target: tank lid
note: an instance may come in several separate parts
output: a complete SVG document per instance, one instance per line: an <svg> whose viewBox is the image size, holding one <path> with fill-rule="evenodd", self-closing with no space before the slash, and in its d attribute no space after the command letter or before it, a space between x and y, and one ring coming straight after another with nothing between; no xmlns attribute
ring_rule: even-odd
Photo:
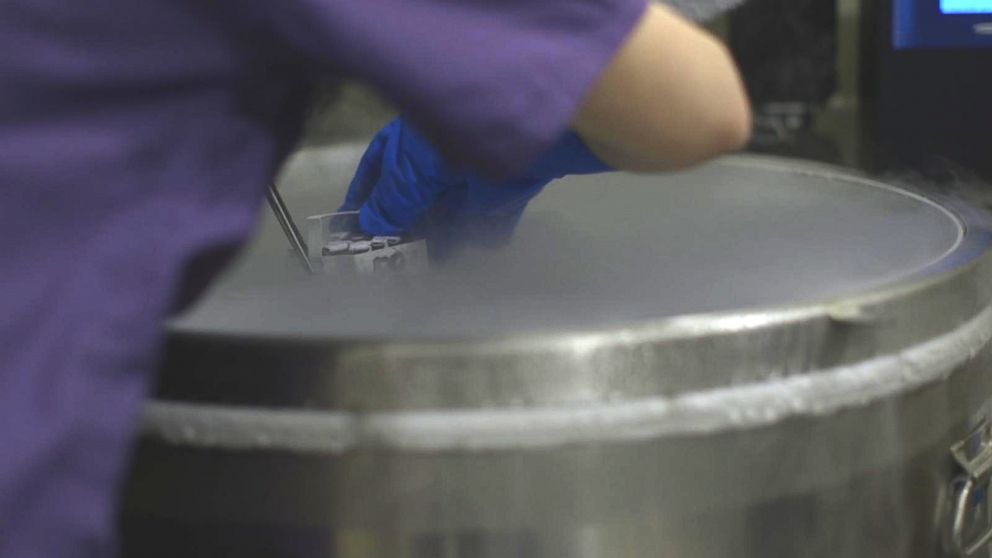
<svg viewBox="0 0 992 558"><path fill-rule="evenodd" d="M689 172L660 177L619 174L568 178L549 187L527 213L512 243L502 251L473 253L452 266L416 276L283 278L253 281L248 269L292 264L258 253L189 313L172 324L159 396L166 399L271 406L365 409L441 408L587 402L676 393L756 382L855 361L909 346L948 331L985 307L987 294L975 277L988 244L986 230L946 204L832 167L741 155ZM328 168L326 150L297 155L280 183L287 201L304 200L325 184L314 180L313 167ZM337 171L343 178L354 166L342 163Z"/></svg>

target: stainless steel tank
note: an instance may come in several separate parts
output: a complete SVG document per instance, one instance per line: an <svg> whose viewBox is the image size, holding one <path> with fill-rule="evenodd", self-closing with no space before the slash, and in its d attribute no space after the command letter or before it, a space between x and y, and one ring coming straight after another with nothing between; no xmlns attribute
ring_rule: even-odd
<svg viewBox="0 0 992 558"><path fill-rule="evenodd" d="M468 254L463 263L420 276L377 278L300 277L277 226L268 221L240 263L194 311L171 324L157 394L147 407L122 516L125 556L308 556L360 558L852 557L879 558L983 555L989 517L986 493L992 461L988 423L992 397L989 227L984 215L964 205L930 198L828 167L744 155L671 176L612 175L570 178L553 185L529 210L513 243L502 251ZM279 182L297 218L334 208L361 150L336 148L299 153Z"/></svg>

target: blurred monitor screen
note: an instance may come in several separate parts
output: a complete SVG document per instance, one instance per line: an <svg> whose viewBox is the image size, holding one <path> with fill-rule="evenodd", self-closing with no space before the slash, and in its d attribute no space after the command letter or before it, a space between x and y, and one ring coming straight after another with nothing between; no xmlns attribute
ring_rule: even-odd
<svg viewBox="0 0 992 558"><path fill-rule="evenodd" d="M893 45L897 50L910 49L936 49L987 48L992 47L992 0L892 0Z"/></svg>

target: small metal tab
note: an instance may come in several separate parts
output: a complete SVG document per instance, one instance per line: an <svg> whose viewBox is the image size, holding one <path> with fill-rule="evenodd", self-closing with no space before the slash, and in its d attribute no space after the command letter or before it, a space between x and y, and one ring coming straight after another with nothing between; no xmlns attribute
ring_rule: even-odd
<svg viewBox="0 0 992 558"><path fill-rule="evenodd" d="M346 254L350 252L350 242L346 240L335 240L324 245L321 255L324 256Z"/></svg>
<svg viewBox="0 0 992 558"><path fill-rule="evenodd" d="M371 245L373 250L387 247L392 246L398 244L403 241L401 237L393 236L376 236L371 238Z"/></svg>
<svg viewBox="0 0 992 558"><path fill-rule="evenodd" d="M954 501L951 538L955 550L961 556L973 556L992 542L992 520L989 509L989 487L992 476L992 431L987 420L982 420L980 424L963 440L953 445L951 449L952 457L965 474L955 482L961 486ZM985 519L979 523L978 519Z"/></svg>
<svg viewBox="0 0 992 558"><path fill-rule="evenodd" d="M350 244L349 251L353 254L357 254L367 252L371 250L372 246L371 241L367 240L353 240Z"/></svg>

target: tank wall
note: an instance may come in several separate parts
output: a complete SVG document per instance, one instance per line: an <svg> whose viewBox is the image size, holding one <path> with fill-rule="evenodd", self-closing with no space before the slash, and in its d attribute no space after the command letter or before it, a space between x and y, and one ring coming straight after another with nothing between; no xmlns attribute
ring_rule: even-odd
<svg viewBox="0 0 992 558"><path fill-rule="evenodd" d="M588 444L525 451L439 452L354 451L339 456L227 451L182 447L145 439L137 455L122 518L126 556L332 556L345 558L508 557L521 558L647 556L740 557L797 556L833 558L920 557L945 556L948 501L956 474L948 449L988 410L990 351L986 348L948 379L884 400L827 415L794 418L762 428L625 443Z"/></svg>

